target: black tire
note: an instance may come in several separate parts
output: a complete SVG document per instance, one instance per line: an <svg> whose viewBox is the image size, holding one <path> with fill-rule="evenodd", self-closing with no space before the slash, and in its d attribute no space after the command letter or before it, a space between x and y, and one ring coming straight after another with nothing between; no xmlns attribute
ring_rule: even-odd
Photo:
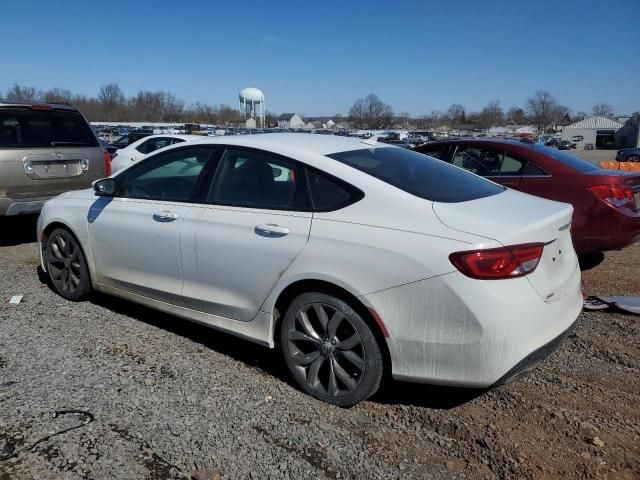
<svg viewBox="0 0 640 480"><path fill-rule="evenodd" d="M640 162L640 156L635 155L631 155L627 157L627 161L630 162Z"/></svg>
<svg viewBox="0 0 640 480"><path fill-rule="evenodd" d="M91 291L91 284L89 272L84 254L78 242L73 234L64 228L56 228L47 236L44 251L44 259L50 284L59 295L68 300L76 302L86 299Z"/></svg>
<svg viewBox="0 0 640 480"><path fill-rule="evenodd" d="M342 407L352 406L368 398L378 390L383 374L383 357L375 336L365 321L348 303L332 295L321 293L311 292L302 294L295 298L289 306L282 321L280 336L280 344L284 360L292 375L302 390L319 400Z"/></svg>

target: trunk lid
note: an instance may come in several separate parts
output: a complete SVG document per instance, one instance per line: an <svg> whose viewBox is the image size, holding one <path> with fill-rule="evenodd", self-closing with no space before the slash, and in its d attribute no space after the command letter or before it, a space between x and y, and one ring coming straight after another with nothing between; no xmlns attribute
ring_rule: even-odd
<svg viewBox="0 0 640 480"><path fill-rule="evenodd" d="M525 277L544 300L551 302L562 297L565 290L569 287L579 266L572 242L570 229L573 207L569 204L556 202L536 197L512 190L507 190L500 194L462 203L433 203L433 210L440 221L450 228L496 240L504 246L539 242L545 244L542 256L536 270Z"/></svg>

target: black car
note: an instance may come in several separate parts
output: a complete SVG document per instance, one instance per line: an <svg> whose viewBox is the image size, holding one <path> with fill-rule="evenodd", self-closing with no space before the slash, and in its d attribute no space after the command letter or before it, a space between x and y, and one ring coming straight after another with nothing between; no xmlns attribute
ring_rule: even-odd
<svg viewBox="0 0 640 480"><path fill-rule="evenodd" d="M562 140L558 145L557 149L562 150L567 150L574 149L576 148L576 144L571 142L567 140Z"/></svg>

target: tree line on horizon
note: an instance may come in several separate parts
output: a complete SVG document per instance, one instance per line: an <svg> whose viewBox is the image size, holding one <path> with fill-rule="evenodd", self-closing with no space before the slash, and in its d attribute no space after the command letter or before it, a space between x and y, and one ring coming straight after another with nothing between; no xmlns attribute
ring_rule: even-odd
<svg viewBox="0 0 640 480"><path fill-rule="evenodd" d="M542 132L558 124L567 124L582 120L589 115L582 111L573 113L568 107L561 105L549 91L539 90L525 102L524 107L514 106L505 111L498 100L492 100L482 110L469 112L464 106L457 103L450 105L446 111L432 110L429 114L413 117L405 112L395 115L392 106L386 103L377 95L373 93L355 100L346 117L341 114L321 118L325 121L331 119L337 124L349 123L351 127L378 129L400 125L407 128L427 129L447 126L451 128L484 130L509 123L518 125L533 124ZM173 123L190 122L228 126L237 125L241 121L239 111L225 104L213 105L197 102L188 105L184 100L169 92L141 90L137 94L127 98L117 83L102 85L95 97L76 94L65 88L54 88L44 91L31 86L24 86L16 83L4 92L0 91L0 99L7 101L21 101L68 102L78 108L89 121L138 122L162 122ZM591 114L614 118L615 114L611 105L601 102L594 105ZM266 120L267 126L277 126L277 115L267 111Z"/></svg>

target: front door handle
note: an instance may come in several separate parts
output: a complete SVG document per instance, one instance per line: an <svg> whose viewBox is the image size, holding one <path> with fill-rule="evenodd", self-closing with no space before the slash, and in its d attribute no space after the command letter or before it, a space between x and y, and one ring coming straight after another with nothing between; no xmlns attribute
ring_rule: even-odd
<svg viewBox="0 0 640 480"><path fill-rule="evenodd" d="M163 211L161 212L157 212L153 214L153 218L155 221L167 223L167 222L171 222L179 218L179 215L175 213L167 211Z"/></svg>
<svg viewBox="0 0 640 480"><path fill-rule="evenodd" d="M262 224L255 226L254 230L256 234L263 236L272 237L282 237L287 235L291 232L288 228L284 227L274 224Z"/></svg>

